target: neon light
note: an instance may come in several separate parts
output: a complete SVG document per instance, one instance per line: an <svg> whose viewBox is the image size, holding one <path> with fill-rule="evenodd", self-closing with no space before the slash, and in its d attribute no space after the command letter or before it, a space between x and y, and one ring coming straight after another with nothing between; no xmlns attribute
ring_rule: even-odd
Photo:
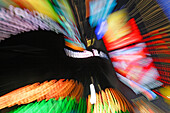
<svg viewBox="0 0 170 113"><path fill-rule="evenodd" d="M64 34L66 36L71 38L75 41L73 42L68 44L67 42L66 46L72 47L72 49L77 48L86 49L85 45L81 42L81 38L80 34L76 25L76 22L72 11L68 1L66 0L62 1L58 0L51 1L47 0L42 1L40 0L34 1L30 0L22 1L24 0L17 1L19 0L10 0L7 2L3 1L2 3L5 7L5 9L1 8L0 12L0 16L2 19L1 24L4 24L11 28L12 26L14 30L18 30L15 33L27 32L31 30L38 30L38 28L45 30L49 30L53 31L57 33L60 32ZM10 37L10 32L8 36L3 36L4 38L1 37L2 41L3 40ZM7 23L2 23L4 21ZM9 21L13 23L8 23ZM6 9L9 8L9 10Z"/></svg>
<svg viewBox="0 0 170 113"><path fill-rule="evenodd" d="M89 22L91 26L91 27L95 27L98 23L100 20L105 20L108 16L113 10L116 5L117 5L116 0L101 0L99 1L89 1L90 13Z"/></svg>
<svg viewBox="0 0 170 113"><path fill-rule="evenodd" d="M59 100L51 99L47 101L44 100L39 102L31 103L27 105L22 105L24 106L18 107L18 108L11 111L8 113L22 113L20 112L29 113L39 113L44 112L49 113L47 112L54 113L54 112L61 113L86 113L86 100L82 98L81 97L79 101L76 101L76 99L68 97L64 98L66 99L59 98Z"/></svg>
<svg viewBox="0 0 170 113"><path fill-rule="evenodd" d="M95 56L99 56L99 57L108 59L107 55L103 52L102 51L98 52L99 51L95 49L94 48L92 52L90 51L85 50L82 52L75 52L68 49L64 48L64 50L67 56L75 58L86 58Z"/></svg>
<svg viewBox="0 0 170 113"><path fill-rule="evenodd" d="M153 92L166 99L170 100L170 97L167 97L161 94L154 90L152 90Z"/></svg>
<svg viewBox="0 0 170 113"><path fill-rule="evenodd" d="M8 106L9 107L18 104L18 105L25 104L35 101L35 100L40 101L45 99L48 100L52 98L59 99L59 97L65 98L67 96L71 96L76 97L77 100L79 100L83 93L83 86L81 83L77 83L77 81L71 80L67 80L61 79L58 81L56 80L46 81L40 84L41 83L35 83L31 85L28 85L26 86L13 91L0 97L0 103L1 101L0 108L1 109L2 109Z"/></svg>
<svg viewBox="0 0 170 113"><path fill-rule="evenodd" d="M98 92L100 93L96 93L96 103L94 105L90 103L91 98L90 94L88 97L87 104L87 113L93 113L91 112L97 113L104 112L108 112L112 111L113 113L118 112L133 112L133 108L132 106L126 99L119 91L112 88L106 88L105 91L101 90L101 91Z"/></svg>

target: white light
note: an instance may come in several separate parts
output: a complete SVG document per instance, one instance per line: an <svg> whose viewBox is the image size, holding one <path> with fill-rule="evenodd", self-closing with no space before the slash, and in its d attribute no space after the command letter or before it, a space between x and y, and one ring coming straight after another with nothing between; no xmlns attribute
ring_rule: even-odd
<svg viewBox="0 0 170 113"><path fill-rule="evenodd" d="M90 84L90 89L91 95L90 102L91 104L95 104L96 102L96 95L95 88L93 84Z"/></svg>

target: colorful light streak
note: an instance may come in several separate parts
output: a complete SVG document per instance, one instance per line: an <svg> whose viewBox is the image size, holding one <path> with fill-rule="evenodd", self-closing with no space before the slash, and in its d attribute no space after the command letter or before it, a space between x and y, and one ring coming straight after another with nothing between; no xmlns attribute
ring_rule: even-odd
<svg viewBox="0 0 170 113"><path fill-rule="evenodd" d="M127 46L131 44L141 42L142 38L142 37L139 30L134 18L130 19L127 23L127 15L124 11L122 12L118 11L117 14L119 14L116 19L112 17L116 17L117 15L111 14L107 20L108 28L103 37L104 38L102 38L106 47L107 51L111 51L113 52L109 52L109 56L114 66L115 70L125 77L127 78L126 83L130 88L134 89L135 92L141 92L149 98L147 99L155 99L155 97L151 96L149 96L151 93L149 89L152 89L158 87L162 85L162 83L158 81L156 80L159 78L159 74L153 64L153 62L152 58L148 58L147 55L151 56L150 55L146 47L146 45L152 45L158 43L164 43L166 42L162 40L160 41L149 42L145 44L137 44L132 46L126 47L124 46ZM161 30L156 30L153 32L146 34L145 36L151 35L153 36L149 39L161 38L163 36L167 36L165 29L159 29ZM126 34L124 35L113 35L114 33L116 34L120 32L121 33L122 32ZM127 80L130 80L135 82L135 84L131 82L127 82ZM122 21L121 25L117 24L116 22L120 23L120 19ZM100 32L98 30L98 35L100 35ZM137 82L138 86L135 86ZM147 91L145 87L145 86L147 86ZM111 20L115 21L113 23ZM127 32L130 30L132 32ZM124 47L123 49L119 49L120 48L121 48ZM158 82L159 82L158 84L154 84ZM102 33L101 35L103 35L103 31ZM126 26L125 28L123 27ZM145 41L147 40L146 38Z"/></svg>
<svg viewBox="0 0 170 113"><path fill-rule="evenodd" d="M123 78L119 76L120 80L130 87L130 88L135 89L134 92L143 92L144 88L143 90L142 88L147 87L147 89L151 89L159 87L163 84L162 83L158 81L160 76L155 67L153 64L153 62L152 58L147 57L146 54L148 51L144 49L146 49L146 45L141 43L142 44L138 44L114 51L109 53L110 58L115 68L115 70L123 76L127 78L125 79L123 79ZM133 84L129 81L133 81L138 84L139 84L141 88L136 88L138 86L130 85L130 83Z"/></svg>
<svg viewBox="0 0 170 113"><path fill-rule="evenodd" d="M95 1L91 0L86 0L86 10L89 11L89 22L91 26L91 27L95 27L98 23L100 20L105 20L108 16L113 10L116 5L117 5L116 0L99 0ZM87 6L88 5L90 6Z"/></svg>
<svg viewBox="0 0 170 113"><path fill-rule="evenodd" d="M168 100L170 100L170 98L167 97L158 92L154 90L152 90L153 92L164 98Z"/></svg>
<svg viewBox="0 0 170 113"><path fill-rule="evenodd" d="M67 80L61 79L58 81L56 80L46 81L40 84L41 83L35 83L31 85L28 85L26 86L15 90L0 97L0 109L2 109L6 107L10 107L14 105L19 104L17 105L26 104L35 101L35 100L40 101L45 99L48 100L52 98L59 99L59 97L65 98L67 96L72 96L79 100L81 96L82 98L83 90L83 86L82 84L77 82L78 81L71 80Z"/></svg>
<svg viewBox="0 0 170 113"><path fill-rule="evenodd" d="M80 34L78 30L74 16L74 15L68 1L67 0L61 1L63 0L51 0L53 1L47 0L42 0L44 1L39 0L35 1L29 0L19 0L21 1L15 0L7 0L9 1L0 0L1 4L2 2L2 7L0 11L0 16L1 20L0 21L0 25L4 25L2 30L7 31L8 35L1 33L1 35L0 39L3 40L6 38L9 38L11 34L15 34L15 35L22 32L27 32L33 30L38 30L39 28L45 30L49 30L53 31L57 33L59 32L72 39L73 39L73 41L69 40L65 40L66 42L66 46L68 46L72 48L73 49L79 50L83 50L87 47L82 43ZM13 33L9 32L9 30L12 31L16 31Z"/></svg>
<svg viewBox="0 0 170 113"><path fill-rule="evenodd" d="M167 1L161 0L156 0L160 6L163 10L164 12L167 16L170 21L170 6L169 8L170 4L170 1L168 0Z"/></svg>
<svg viewBox="0 0 170 113"><path fill-rule="evenodd" d="M61 98L57 99L59 100L54 99L54 98L47 101L43 100L38 102L31 103L27 105L22 105L24 106L18 107L18 108L11 111L9 113L38 113L46 112L51 113L86 113L86 100L82 98L81 97L79 101L78 101L74 98L66 97L65 99Z"/></svg>
<svg viewBox="0 0 170 113"><path fill-rule="evenodd" d="M142 40L142 36L141 36L138 28L135 22L134 18L131 19L127 22L130 24L132 32L124 36L117 39L113 39L115 38L112 34L111 36L109 35L111 32L112 29L110 29L110 33L108 34L106 34L105 34L103 38L102 38L105 44L107 50L109 51L113 51L114 49L118 49L131 44L139 42ZM111 40L112 39L114 40Z"/></svg>
<svg viewBox="0 0 170 113"><path fill-rule="evenodd" d="M77 52L64 48L64 50L67 56L75 58L87 58L91 57L96 56L103 58L108 59L108 57L105 53L101 51L99 52L98 50L94 49L92 49L92 52L87 50L85 50L81 52Z"/></svg>
<svg viewBox="0 0 170 113"><path fill-rule="evenodd" d="M138 97L138 98L132 100L134 106L135 112L146 113L166 113L164 111L159 108L159 107L155 105L151 102L147 100L146 101L146 97L145 99L142 95L142 97Z"/></svg>
<svg viewBox="0 0 170 113"><path fill-rule="evenodd" d="M169 77L169 69L167 69L164 68L169 67L169 56L168 58L166 57L170 54L169 47L169 42L170 42L169 38L170 34L169 30L170 26L168 4L169 4L169 0L168 1L160 0L142 0L144 1L138 0L129 0L128 4L126 6L127 9L129 9L129 15L132 17L136 17L137 15L141 15L140 16L136 18L137 24L140 25L144 24L144 27L140 29L141 33L142 31L143 33L144 40L141 41L146 41L147 47L152 56L154 56L154 61L155 65L158 65L159 63L159 67L157 67L160 74L161 78L167 78L166 76L168 75ZM165 80L166 79L160 81L163 81L164 85L168 85L170 83L169 79ZM131 9L129 8L133 5L135 5L135 8ZM163 46L165 47L161 49L157 49L161 47L158 46ZM151 47L152 49L151 51L150 49ZM165 71L166 73L163 72Z"/></svg>
<svg viewBox="0 0 170 113"><path fill-rule="evenodd" d="M170 105L170 86L166 86L164 87L159 89L159 92L161 93L155 92L157 93L161 96L163 97L165 102Z"/></svg>
<svg viewBox="0 0 170 113"><path fill-rule="evenodd" d="M132 106L126 99L119 91L112 88L107 88L104 90L102 90L98 93L96 93L96 100L97 100L95 104L93 106L90 102L90 96L91 98L90 94L88 97L87 104L87 113L99 113L104 112L108 113L123 112L123 113L128 112L133 112L133 108Z"/></svg>
<svg viewBox="0 0 170 113"><path fill-rule="evenodd" d="M141 85L132 80L130 80L125 77L124 77L118 73L117 74L118 76L121 82L122 82L132 89L136 94L140 94L141 93L149 100L153 100L157 98L157 96L153 91L152 93L152 89L151 91L148 87L144 86ZM149 86L151 87L155 87L156 84L158 86L163 85L158 81L154 83L153 86Z"/></svg>

